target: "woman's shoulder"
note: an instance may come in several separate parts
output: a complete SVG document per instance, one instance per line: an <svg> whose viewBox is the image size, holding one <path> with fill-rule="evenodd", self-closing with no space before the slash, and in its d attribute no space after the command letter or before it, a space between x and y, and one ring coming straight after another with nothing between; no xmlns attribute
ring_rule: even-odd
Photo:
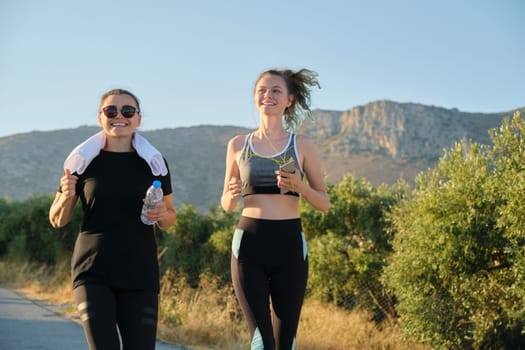
<svg viewBox="0 0 525 350"><path fill-rule="evenodd" d="M241 134L233 136L229 141L228 144L236 149L242 147L250 134L250 133L246 134Z"/></svg>
<svg viewBox="0 0 525 350"><path fill-rule="evenodd" d="M302 134L297 134L296 137L296 142L295 144L297 149L300 153L305 154L317 153L317 147L313 139L309 136Z"/></svg>
<svg viewBox="0 0 525 350"><path fill-rule="evenodd" d="M297 142L301 144L313 144L313 141L311 137L307 135L298 133L294 133L295 137Z"/></svg>

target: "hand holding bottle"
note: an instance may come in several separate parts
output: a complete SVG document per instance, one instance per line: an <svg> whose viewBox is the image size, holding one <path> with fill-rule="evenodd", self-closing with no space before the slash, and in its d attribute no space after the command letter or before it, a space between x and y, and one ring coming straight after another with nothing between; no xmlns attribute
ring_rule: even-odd
<svg viewBox="0 0 525 350"><path fill-rule="evenodd" d="M146 195L143 201L144 202L141 213L141 219L144 224L148 225L152 225L158 222L163 216L166 213L167 209L166 205L163 201L163 192L160 181L155 180L151 186L147 189Z"/></svg>

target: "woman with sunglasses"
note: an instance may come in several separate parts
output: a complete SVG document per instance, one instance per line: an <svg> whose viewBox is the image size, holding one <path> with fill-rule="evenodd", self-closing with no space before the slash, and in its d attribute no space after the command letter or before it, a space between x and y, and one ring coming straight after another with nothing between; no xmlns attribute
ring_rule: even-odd
<svg viewBox="0 0 525 350"><path fill-rule="evenodd" d="M116 89L104 94L101 99L98 120L102 130L75 148L68 157L64 165L64 174L49 213L49 218L53 227L61 227L70 222L78 199L82 205L83 219L72 257L72 275L73 293L90 349L120 349L120 337L123 350L138 349L143 350L154 349L156 340L159 284L159 272L154 226L144 225L140 218L145 192L154 180L161 180L165 200L148 212L148 218L163 228L171 226L176 220L169 169L164 159L146 139L135 132L141 121L139 102L136 96L126 90Z"/></svg>
<svg viewBox="0 0 525 350"><path fill-rule="evenodd" d="M243 206L240 220L234 233L232 244L231 270L234 289L248 324L251 340L251 349L294 349L296 333L307 281L308 265L306 241L302 230L299 211L299 196L315 208L326 213L330 206L326 191L316 147L310 138L290 131L302 121L302 116L310 114L310 87L318 84L315 72L305 69L296 71L286 70L270 70L262 73L255 82L254 101L259 113L259 128L246 135L235 136L229 142L227 148L225 177L221 205L228 212L236 208L239 197L243 198ZM270 314L270 298L274 316Z"/></svg>

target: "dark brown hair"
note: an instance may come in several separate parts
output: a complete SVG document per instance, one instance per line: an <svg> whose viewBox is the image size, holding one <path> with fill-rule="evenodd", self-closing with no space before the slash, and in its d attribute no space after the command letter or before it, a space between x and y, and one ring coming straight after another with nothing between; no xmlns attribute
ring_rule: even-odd
<svg viewBox="0 0 525 350"><path fill-rule="evenodd" d="M100 100L100 102L99 109L103 105L106 98L113 95L127 95L129 96L135 101L137 109L137 113L140 113L140 105L139 100L134 94L127 90L123 89L112 89L103 94Z"/></svg>

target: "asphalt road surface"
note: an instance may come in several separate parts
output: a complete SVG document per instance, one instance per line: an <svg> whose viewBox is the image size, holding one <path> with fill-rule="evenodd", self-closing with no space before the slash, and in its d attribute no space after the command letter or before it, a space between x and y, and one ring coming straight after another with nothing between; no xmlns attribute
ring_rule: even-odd
<svg viewBox="0 0 525 350"><path fill-rule="evenodd" d="M88 349L83 330L80 324L60 316L44 304L27 299L10 290L0 287L0 350L77 350ZM158 341L155 350L191 350L181 346L169 344Z"/></svg>

